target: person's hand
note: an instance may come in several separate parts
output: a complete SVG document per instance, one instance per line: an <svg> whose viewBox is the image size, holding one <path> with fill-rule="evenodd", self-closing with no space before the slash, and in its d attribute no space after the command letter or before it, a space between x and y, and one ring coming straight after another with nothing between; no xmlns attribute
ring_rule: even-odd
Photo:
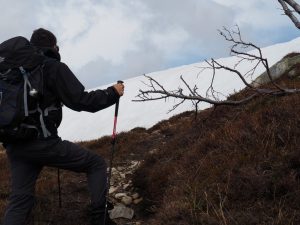
<svg viewBox="0 0 300 225"><path fill-rule="evenodd" d="M114 85L113 86L120 96L123 96L124 92L124 84L122 83L118 83Z"/></svg>

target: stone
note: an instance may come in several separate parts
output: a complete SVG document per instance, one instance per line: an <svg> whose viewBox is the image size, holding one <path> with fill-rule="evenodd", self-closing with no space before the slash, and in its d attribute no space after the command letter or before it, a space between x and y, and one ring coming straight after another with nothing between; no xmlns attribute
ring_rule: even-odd
<svg viewBox="0 0 300 225"><path fill-rule="evenodd" d="M288 77L293 78L297 77L298 75L299 77L298 71L295 69L293 69L288 72Z"/></svg>
<svg viewBox="0 0 300 225"><path fill-rule="evenodd" d="M131 185L132 184L124 184L123 187L124 190L128 189Z"/></svg>
<svg viewBox="0 0 300 225"><path fill-rule="evenodd" d="M142 196L141 198L135 199L133 202L134 204L138 204L143 201L143 200Z"/></svg>
<svg viewBox="0 0 300 225"><path fill-rule="evenodd" d="M130 205L133 201L132 197L128 196L126 196L122 197L122 201L121 199L122 203L124 203L126 205Z"/></svg>
<svg viewBox="0 0 300 225"><path fill-rule="evenodd" d="M300 63L300 57L299 55L295 55L297 56L285 58L281 60L274 65L270 68L270 73L273 81L279 78L286 72L292 70L292 67L295 65ZM258 87L263 84L269 83L270 81L270 79L267 73L268 72L264 72L253 81L252 84L254 87ZM294 73L296 72L292 71L290 76L295 76Z"/></svg>
<svg viewBox="0 0 300 225"><path fill-rule="evenodd" d="M115 192L118 188L119 187L116 187L112 186L111 188L110 186L109 193L110 194L111 194Z"/></svg>
<svg viewBox="0 0 300 225"><path fill-rule="evenodd" d="M124 169L124 167L119 167L121 166L117 167L118 172L119 171L123 171Z"/></svg>
<svg viewBox="0 0 300 225"><path fill-rule="evenodd" d="M126 196L128 195L125 193L118 193L116 194L115 195L116 200L117 199L121 199Z"/></svg>
<svg viewBox="0 0 300 225"><path fill-rule="evenodd" d="M110 184L111 185L115 185L116 182L117 184L117 182L115 178L116 177L111 177Z"/></svg>
<svg viewBox="0 0 300 225"><path fill-rule="evenodd" d="M110 218L113 219L121 218L132 219L134 215L134 210L127 207L123 205L117 205L119 206L115 206L113 210L111 210L110 214Z"/></svg>
<svg viewBox="0 0 300 225"><path fill-rule="evenodd" d="M112 170L112 174L115 174L119 172L117 171L116 168L113 167Z"/></svg>
<svg viewBox="0 0 300 225"><path fill-rule="evenodd" d="M160 130L156 130L151 133L153 135L160 135L161 133L161 131Z"/></svg>
<svg viewBox="0 0 300 225"><path fill-rule="evenodd" d="M115 181L112 179L111 178L110 183L111 186L115 185Z"/></svg>
<svg viewBox="0 0 300 225"><path fill-rule="evenodd" d="M130 168L134 168L138 166L139 166L140 162L138 161L132 161L131 164Z"/></svg>
<svg viewBox="0 0 300 225"><path fill-rule="evenodd" d="M134 199L138 199L139 198L139 194L138 193L134 193L133 195L132 193L132 198Z"/></svg>
<svg viewBox="0 0 300 225"><path fill-rule="evenodd" d="M158 149L154 148L156 149L152 149L150 152L149 150L149 154L153 155L154 154L158 153Z"/></svg>

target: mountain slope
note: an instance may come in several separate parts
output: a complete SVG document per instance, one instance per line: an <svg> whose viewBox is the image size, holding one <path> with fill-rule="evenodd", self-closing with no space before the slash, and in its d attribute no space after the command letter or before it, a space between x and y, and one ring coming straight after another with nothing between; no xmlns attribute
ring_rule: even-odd
<svg viewBox="0 0 300 225"><path fill-rule="evenodd" d="M126 80L125 81L126 88L124 97L121 98L119 119L118 126L118 131L128 131L135 127L143 127L148 128L160 121L182 112L194 109L190 102L186 102L174 111L168 114L167 113L172 107L176 101L174 99L139 103L131 101L136 98L138 90L148 88L142 82L146 79L142 76ZM75 141L96 139L104 135L108 135L112 133L112 128L114 109L115 108L111 107L95 114L84 112L75 112L64 107L64 119L59 129L59 133L63 138ZM208 69L199 74L200 68L207 65L203 62L193 64L158 72L147 74L156 79L168 89L173 90L183 85L180 81L181 74L191 84L197 84L200 91L204 94L209 86L212 73ZM268 58L270 66L276 62L289 52L300 51L300 37L289 42L275 45L268 47L262 49L264 56ZM235 76L225 71L217 71L218 78L215 82L215 88L225 95L228 95L244 87L243 83ZM218 61L226 65L233 66L236 61L235 57L223 58ZM251 66L249 62L238 68L242 72L247 72ZM254 78L264 71L260 66L253 77ZM201 104L200 109L208 108L209 104ZM104 86L99 88L105 88Z"/></svg>
<svg viewBox="0 0 300 225"><path fill-rule="evenodd" d="M264 96L259 97L245 105L235 107L223 106L202 111L195 120L193 113L185 113L158 124L151 128L149 133L157 133L161 138L154 155L150 148L141 167L135 174L134 183L140 190L147 201L144 202L144 212L150 212L146 225L167 225L178 224L185 225L198 224L225 225L242 224L246 225L263 224L300 224L300 208L299 204L300 196L300 121L299 117L300 109L300 94L276 97ZM292 79L286 75L278 81L283 87L300 88L300 65L297 64L297 78ZM247 90L235 95L243 96Z"/></svg>

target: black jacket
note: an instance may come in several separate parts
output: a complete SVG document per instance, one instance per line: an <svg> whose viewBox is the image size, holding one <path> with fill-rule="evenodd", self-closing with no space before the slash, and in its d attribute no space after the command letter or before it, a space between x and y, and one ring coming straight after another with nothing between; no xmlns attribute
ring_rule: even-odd
<svg viewBox="0 0 300 225"><path fill-rule="evenodd" d="M96 112L112 105L118 100L119 96L115 88L111 86L104 90L98 90L87 92L84 87L69 68L67 65L59 61L60 59L59 55L48 49L46 52L44 49L44 55L57 60L50 60L45 63L43 71L44 83L44 88L42 98L40 103L42 109L55 105L58 109L49 112L48 116L43 117L47 128L50 131L51 137L57 137L57 129L61 122L62 118L62 104L69 108L76 111L81 111ZM39 137L39 138L43 138L41 131Z"/></svg>

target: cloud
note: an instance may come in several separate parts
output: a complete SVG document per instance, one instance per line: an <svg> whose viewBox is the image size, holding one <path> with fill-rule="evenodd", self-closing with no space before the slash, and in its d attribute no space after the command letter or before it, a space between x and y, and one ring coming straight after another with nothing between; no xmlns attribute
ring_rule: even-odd
<svg viewBox="0 0 300 225"><path fill-rule="evenodd" d="M158 71L164 69L161 62L165 61L164 60L163 52L149 44L145 43L138 43L143 46L143 52L139 51L141 50L130 51L125 54L125 61L117 65L113 65L111 62L107 61L102 58L98 58L84 66L79 70L77 72L78 77L87 87L91 87L96 86L92 84L94 84L100 81L104 84L112 83L118 80L132 77L139 76L146 73L153 72L153 68L157 68Z"/></svg>
<svg viewBox="0 0 300 225"><path fill-rule="evenodd" d="M70 64L73 68L78 69L93 60L100 57L113 63L119 63L122 59L124 53L134 47L134 42L135 36L133 35L137 30L138 26L138 22L124 16L120 7L117 5L109 7L100 3L96 4L91 1L82 0L76 1L68 0L58 9L54 10L47 4L44 5L41 12L41 20L46 24L53 24L53 18L56 18L56 24L51 25L55 27L59 38L63 56L66 56L65 61Z"/></svg>
<svg viewBox="0 0 300 225"><path fill-rule="evenodd" d="M172 1L149 1L141 3L134 0L128 4L118 0L100 2L86 1L75 1L67 0L64 4L44 2L40 15L40 19L45 24L55 27L57 33L61 40L62 57L75 71L79 78L89 87L96 84L91 75L83 75L89 66L97 64L97 59L102 67L111 67L115 69L104 69L104 71L114 71L121 76L126 77L130 74L137 75L178 65L182 62L192 62L200 60L207 55L223 55L225 50L220 50L222 44L213 44L213 39L218 41L217 28L232 22L229 16L232 12L228 10L223 12L224 7L213 2L207 1L188 1L184 2L176 0ZM104 80L109 82L112 76L108 73ZM53 9L53 4L59 4L59 8ZM210 9L215 6L214 14ZM56 17L57 25L52 19ZM91 76L90 82L87 76ZM206 47L211 46L211 50Z"/></svg>
<svg viewBox="0 0 300 225"><path fill-rule="evenodd" d="M215 2L225 7L225 11L230 9L235 12L233 19L235 23L239 25L241 29L245 30L247 35L251 33L253 37L255 35L258 42L260 38L259 34L261 30L262 31L274 32L279 33L278 30L289 28L290 32L293 32L294 28L290 21L287 17L282 15L282 11L280 8L280 4L276 1L251 0L251 1L228 0L224 1L220 0L212 0ZM271 37L269 37L269 43L271 43L274 39ZM283 31L281 36L284 36Z"/></svg>
<svg viewBox="0 0 300 225"><path fill-rule="evenodd" d="M1 26L0 38L1 42L14 36L20 35L28 37L27 36L31 35L32 31L35 27L35 23L37 19L36 12L38 11L39 3L33 0L24 1L12 0L8 1L0 0L1 9L1 13L0 28Z"/></svg>
<svg viewBox="0 0 300 225"><path fill-rule="evenodd" d="M144 1L132 0L127 1L119 0L51 0L29 1L14 0L8 1L0 0L2 8L7 9L2 11L2 16L5 20L0 21L2 31L0 37L3 41L11 36L22 35L29 37L34 29L41 27L51 30L57 35L62 56L62 60L66 62L88 89L105 83L167 68L195 62L212 57L218 58L228 54L228 44L218 34L217 30L224 26L233 27L236 23L240 26L243 36L259 45L263 46L290 39L297 35L297 31L287 18L282 17L277 1L253 0L249 1L231 0L163 0Z"/></svg>
<svg viewBox="0 0 300 225"><path fill-rule="evenodd" d="M119 77L114 74L115 70L114 66L110 62L105 60L105 59L99 57L99 58L89 62L84 66L77 71L77 76L82 83L87 87L94 87L96 86L92 84L96 84L100 82L104 84L106 84L111 83L117 79L119 79Z"/></svg>

